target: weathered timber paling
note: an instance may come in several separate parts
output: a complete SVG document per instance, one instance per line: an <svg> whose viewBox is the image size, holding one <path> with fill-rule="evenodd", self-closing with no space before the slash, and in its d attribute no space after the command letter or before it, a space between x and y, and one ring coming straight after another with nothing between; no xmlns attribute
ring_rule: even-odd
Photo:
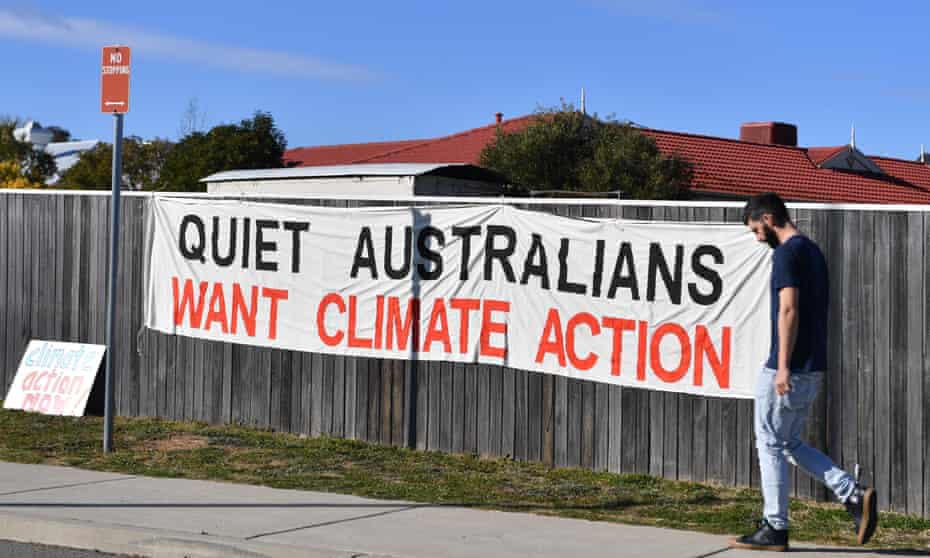
<svg viewBox="0 0 930 558"><path fill-rule="evenodd" d="M758 485L751 401L716 399L601 384L490 365L386 360L309 354L169 336L141 329L145 266L145 197L122 197L116 355L116 408L120 414L247 424L316 436L327 435L423 449L471 453L620 472L638 472L685 480L710 480L730 485ZM864 481L879 488L881 507L930 517L930 302L928 298L930 213L920 208L826 208L810 206L793 210L797 222L824 249L831 271L830 369L825 390L816 404L805 436L846 468L861 464ZM29 338L101 343L104 335L108 198L86 193L30 193L3 191L0 195L0 377L5 394ZM739 222L742 214L737 206L595 202L525 202L514 203L517 207L568 216L657 220ZM407 204L397 200L267 200L280 202L345 207ZM800 473L794 486L798 496L822 498L826 492Z"/></svg>

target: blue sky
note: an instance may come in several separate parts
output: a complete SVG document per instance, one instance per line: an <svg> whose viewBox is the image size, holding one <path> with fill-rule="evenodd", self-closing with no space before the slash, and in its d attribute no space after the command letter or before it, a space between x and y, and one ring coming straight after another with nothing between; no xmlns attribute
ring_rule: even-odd
<svg viewBox="0 0 930 558"><path fill-rule="evenodd" d="M497 110L509 117L530 113L539 105L558 105L560 98L577 103L582 86L587 90L589 110L657 128L736 138L743 121L780 120L798 124L801 146L847 144L851 124L855 122L858 147L868 153L914 159L922 142L930 148L930 2L922 0L877 3L854 0L797 2L568 0L562 2L320 1L262 3L234 1L85 2L0 0L0 58L4 61L0 114L28 117L67 128L78 138L110 138L113 118L99 113L99 53L101 45L119 42L133 47L132 111L126 118L126 134L176 138L185 107L195 98L209 125L240 120L258 109L271 112L293 146L432 137L491 123Z"/></svg>

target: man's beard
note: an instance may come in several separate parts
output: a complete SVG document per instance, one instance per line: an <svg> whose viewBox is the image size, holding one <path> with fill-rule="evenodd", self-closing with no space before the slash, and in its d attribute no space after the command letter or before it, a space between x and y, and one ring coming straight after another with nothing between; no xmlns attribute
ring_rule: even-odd
<svg viewBox="0 0 930 558"><path fill-rule="evenodd" d="M780 243L774 229L763 223L763 229L765 238L765 242L772 248L774 249L778 247Z"/></svg>

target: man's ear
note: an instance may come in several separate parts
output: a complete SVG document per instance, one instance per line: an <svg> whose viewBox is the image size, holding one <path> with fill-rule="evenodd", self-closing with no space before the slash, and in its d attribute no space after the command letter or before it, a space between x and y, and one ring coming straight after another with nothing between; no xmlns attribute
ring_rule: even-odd
<svg viewBox="0 0 930 558"><path fill-rule="evenodd" d="M774 228L774 221L771 213L764 213L762 216L762 221L770 228Z"/></svg>

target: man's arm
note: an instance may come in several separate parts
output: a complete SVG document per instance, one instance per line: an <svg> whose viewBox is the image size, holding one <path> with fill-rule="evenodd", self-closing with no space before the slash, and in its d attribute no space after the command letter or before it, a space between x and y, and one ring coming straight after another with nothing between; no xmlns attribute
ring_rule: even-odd
<svg viewBox="0 0 930 558"><path fill-rule="evenodd" d="M775 389L778 394L782 395L791 389L789 384L791 372L790 366L791 358L795 345L798 328L798 314L797 310L798 300L798 289L794 287L783 287L779 292L778 333L779 337L778 360L778 368L775 380Z"/></svg>

